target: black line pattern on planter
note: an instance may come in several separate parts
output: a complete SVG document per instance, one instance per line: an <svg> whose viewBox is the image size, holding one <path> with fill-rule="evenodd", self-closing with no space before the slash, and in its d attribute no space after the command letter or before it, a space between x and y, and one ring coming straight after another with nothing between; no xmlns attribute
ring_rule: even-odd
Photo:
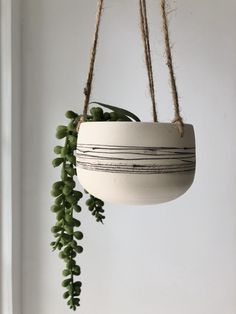
<svg viewBox="0 0 236 314"><path fill-rule="evenodd" d="M78 144L76 153L77 157L77 166L83 169L94 171L99 171L115 173L155 174L175 173L195 171L195 147L185 147L181 148L175 147L159 147L127 146L123 146L91 144Z"/></svg>

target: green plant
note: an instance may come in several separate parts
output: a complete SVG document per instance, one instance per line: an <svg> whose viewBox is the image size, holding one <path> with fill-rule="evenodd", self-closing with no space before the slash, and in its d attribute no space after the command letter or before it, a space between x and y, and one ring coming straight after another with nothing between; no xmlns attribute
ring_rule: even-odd
<svg viewBox="0 0 236 314"><path fill-rule="evenodd" d="M51 230L54 235L55 239L51 244L52 248L59 251L59 257L65 261L65 268L63 271L64 280L62 281L62 285L66 290L63 297L68 300L67 303L71 310L75 310L80 304L80 296L82 283L76 279L80 276L81 270L76 259L77 255L82 253L83 248L80 244L83 234L80 229L81 221L77 218L82 209L80 202L84 194L77 189L74 178L76 175L76 159L75 154L78 132L77 134L76 127L82 116L72 111L67 111L66 116L70 121L67 126L61 125L57 127L56 135L57 139L64 140L64 146L55 146L54 151L57 156L52 162L54 167L61 167L61 179L53 184L51 194L55 198L54 203L51 208L52 212L56 214L56 222ZM139 118L127 110L100 103L96 103L112 111L105 113L101 107L93 107L87 117L87 122L100 121L133 121L131 120L140 121ZM97 221L103 223L105 217L103 208L105 202L85 192L88 196L86 202L87 207Z"/></svg>

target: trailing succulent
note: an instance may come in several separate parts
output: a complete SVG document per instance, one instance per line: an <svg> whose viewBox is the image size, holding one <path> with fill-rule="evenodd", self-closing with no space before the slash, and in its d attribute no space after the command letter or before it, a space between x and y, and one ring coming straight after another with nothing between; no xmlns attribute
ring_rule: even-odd
<svg viewBox="0 0 236 314"><path fill-rule="evenodd" d="M59 251L59 257L65 261L65 268L62 273L64 277L62 284L66 291L63 295L64 299L67 299L67 303L71 310L75 310L80 304L80 296L82 283L77 279L81 272L80 266L77 263L77 256L83 252L83 247L79 244L83 238L83 234L80 229L81 222L78 218L78 214L82 210L80 202L84 195L76 186L76 182L74 178L76 175L76 160L75 153L78 134L76 128L81 116L72 111L68 111L65 116L70 120L67 126L61 125L57 127L56 134L56 138L60 140L64 139L64 146L55 146L54 151L57 156L52 162L54 167L61 167L61 179L53 184L51 194L55 198L54 203L51 208L51 211L56 214L56 222L51 230L54 235L55 239L51 244L52 248ZM100 103L95 103L110 110L110 112L104 112L101 107L93 107L90 111L90 115L87 116L87 122L100 121L140 121L138 117L127 110ZM93 216L95 217L97 222L103 223L105 218L103 207L105 202L89 194L85 191L87 195L86 205Z"/></svg>

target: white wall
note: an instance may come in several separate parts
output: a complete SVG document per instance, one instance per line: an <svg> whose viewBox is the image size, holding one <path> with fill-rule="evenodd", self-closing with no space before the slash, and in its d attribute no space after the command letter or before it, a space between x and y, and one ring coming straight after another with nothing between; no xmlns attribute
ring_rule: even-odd
<svg viewBox="0 0 236 314"><path fill-rule="evenodd" d="M197 138L197 170L195 183L188 193L176 201L162 205L146 207L106 206L106 222L104 226L96 224L86 209L81 215L82 226L85 236L83 243L85 250L81 257L83 289L81 307L77 312L83 314L154 314L235 314L236 306L236 169L235 165L236 103L236 4L234 0L204 0L178 0L173 4L178 10L172 15L171 22L175 62L182 109L185 121L194 124ZM52 202L49 192L51 185L58 177L58 172L51 167L52 149L57 142L54 137L55 126L65 122L64 113L67 109L81 110L83 99L82 92L85 80L96 6L96 0L23 0L22 9L22 187L22 286L22 314L62 314L70 313L62 299L61 274L63 263L50 251L49 244L52 239L49 229L55 220L49 209ZM151 113L141 40L138 25L137 0L109 0L106 4L98 55L93 99L129 108L146 120L151 120ZM168 85L167 71L164 64L158 1L150 0L154 65L161 121L168 121L172 118L171 101Z"/></svg>
<svg viewBox="0 0 236 314"><path fill-rule="evenodd" d="M21 307L21 238L21 162L20 150L21 146L21 77L21 53L20 48L21 44L20 13L20 0L0 0L0 44L1 48L0 61L0 160L0 313L4 314L21 313L17 310Z"/></svg>

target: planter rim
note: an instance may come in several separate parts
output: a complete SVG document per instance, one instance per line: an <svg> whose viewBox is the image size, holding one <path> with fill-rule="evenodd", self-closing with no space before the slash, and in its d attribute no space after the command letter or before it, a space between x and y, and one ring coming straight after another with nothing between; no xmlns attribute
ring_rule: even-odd
<svg viewBox="0 0 236 314"><path fill-rule="evenodd" d="M120 124L135 125L133 124L140 125L149 125L164 126L168 126L173 125L171 126L176 126L176 124L171 122L146 122L128 121L91 121L91 122L84 122L80 125L90 125L91 123L92 122L93 125L96 124L103 124L108 125L108 123L111 124L116 124L116 125ZM193 126L192 124L184 123L184 126L190 127L194 127Z"/></svg>

